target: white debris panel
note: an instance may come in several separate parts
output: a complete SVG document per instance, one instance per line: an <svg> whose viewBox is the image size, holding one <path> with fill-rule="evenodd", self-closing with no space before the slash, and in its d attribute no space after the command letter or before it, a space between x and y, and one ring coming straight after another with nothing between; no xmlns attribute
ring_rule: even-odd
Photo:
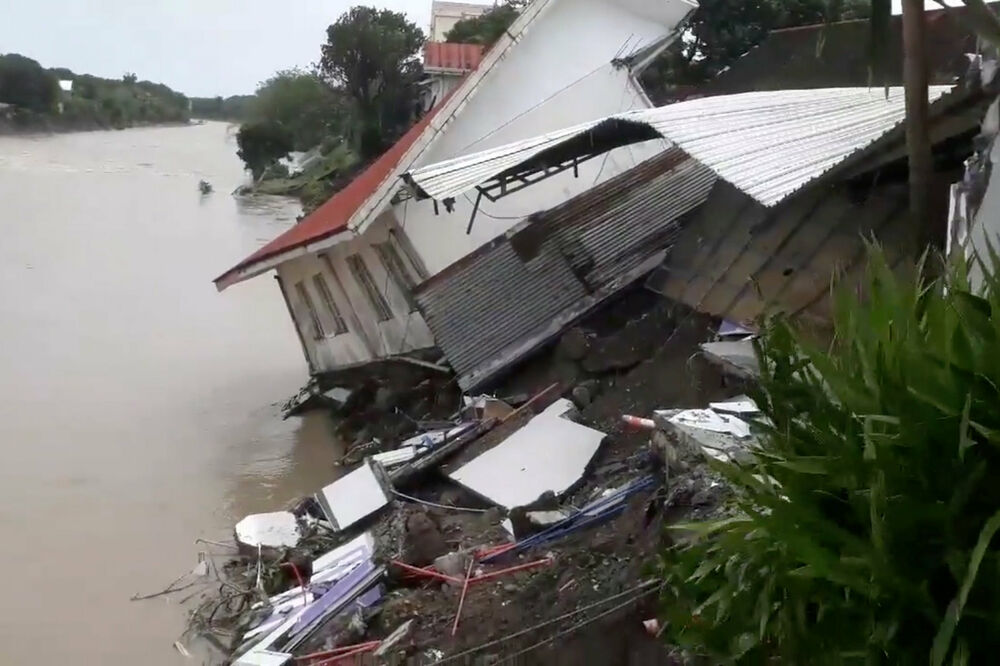
<svg viewBox="0 0 1000 666"><path fill-rule="evenodd" d="M389 500L369 464L362 464L359 468L325 487L315 496L328 520L339 530L344 530L387 505Z"/></svg>
<svg viewBox="0 0 1000 666"><path fill-rule="evenodd" d="M301 532L296 518L291 512L277 512L249 515L237 523L235 527L235 535L238 542L250 547L278 548L295 546L301 538Z"/></svg>
<svg viewBox="0 0 1000 666"><path fill-rule="evenodd" d="M550 167L555 160L543 158L557 154L560 161L593 155L592 142L581 140L600 131L605 150L636 141L635 124L647 126L765 206L773 206L901 126L905 116L903 87L881 88L874 87L763 91L694 99L657 108L630 111L417 169L403 175L406 180L428 197L438 200L454 198L492 182L507 171L518 171L521 175ZM950 86L931 86L928 100L944 103ZM632 126L633 130L621 129L622 141L615 143L616 128Z"/></svg>
<svg viewBox="0 0 1000 666"><path fill-rule="evenodd" d="M551 491L557 496L565 493L582 478L588 465L605 437L605 433L587 427L563 417L573 406L568 401L560 400L552 407L539 414L501 443L448 475L452 480L480 496L504 508L509 509L534 503L544 493Z"/></svg>

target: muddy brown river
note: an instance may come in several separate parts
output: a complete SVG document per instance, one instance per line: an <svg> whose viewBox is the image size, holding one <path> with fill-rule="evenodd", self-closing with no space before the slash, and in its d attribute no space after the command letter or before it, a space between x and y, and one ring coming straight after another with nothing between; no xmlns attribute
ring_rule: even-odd
<svg viewBox="0 0 1000 666"><path fill-rule="evenodd" d="M0 469L0 563L3 567L0 612L0 664L191 664L171 647L183 625L184 611L169 599L129 602L132 594L158 591L196 564L196 538L228 539L234 521L248 512L270 510L331 480L334 444L324 419L280 420L277 405L303 383L306 368L278 289L266 275L218 294L210 279L294 222L296 203L276 198L242 202L229 193L244 179L231 133L222 122L197 126L72 134L49 137L0 137ZM211 182L217 191L203 198L197 189L200 178Z"/></svg>

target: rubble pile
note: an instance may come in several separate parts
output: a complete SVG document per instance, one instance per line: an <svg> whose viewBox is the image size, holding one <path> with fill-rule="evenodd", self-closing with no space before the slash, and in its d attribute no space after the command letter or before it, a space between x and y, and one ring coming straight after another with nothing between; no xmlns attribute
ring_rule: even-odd
<svg viewBox="0 0 1000 666"><path fill-rule="evenodd" d="M191 626L177 649L201 637L218 646L235 665L348 664L362 658L380 663L486 663L515 658L532 663L672 663L669 651L656 642L657 581L649 579L649 566L662 550L665 523L720 512L728 491L704 463L707 458L745 455L754 448L749 422L757 407L736 389L742 384L724 379L711 358L691 381L662 380L663 373L687 372L705 334L693 328L682 345L667 346L615 378L580 410L575 387L555 383L514 405L492 396L460 397L459 411L402 427L390 446L380 441L346 474L287 511L246 517L234 529L239 550L223 568L201 567L209 586L194 602ZM357 398L333 391L344 403Z"/></svg>

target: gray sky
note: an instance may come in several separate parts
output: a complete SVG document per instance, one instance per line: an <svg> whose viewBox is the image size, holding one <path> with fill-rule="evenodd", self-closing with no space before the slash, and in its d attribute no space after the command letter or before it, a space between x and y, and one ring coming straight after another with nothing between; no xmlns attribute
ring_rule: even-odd
<svg viewBox="0 0 1000 666"><path fill-rule="evenodd" d="M327 26L353 4L369 4L404 12L426 32L429 26L431 0L0 0L0 53L16 52L35 59L47 67L67 67L75 72L117 78L127 71L134 71L139 78L160 82L193 97L248 93L278 69L309 65L317 60Z"/></svg>

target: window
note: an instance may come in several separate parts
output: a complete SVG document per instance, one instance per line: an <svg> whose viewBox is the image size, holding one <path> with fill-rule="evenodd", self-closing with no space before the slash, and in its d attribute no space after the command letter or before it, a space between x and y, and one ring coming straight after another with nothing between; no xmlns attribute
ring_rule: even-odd
<svg viewBox="0 0 1000 666"><path fill-rule="evenodd" d="M405 234L399 234L394 230L390 230L389 233L393 246L398 247L409 261L420 282L430 278L421 262L417 257L416 253Z"/></svg>
<svg viewBox="0 0 1000 666"><path fill-rule="evenodd" d="M392 312L387 302L379 291L371 274L360 255L356 254L347 257L347 263L356 281L368 299L379 321L390 321L393 317Z"/></svg>
<svg viewBox="0 0 1000 666"><path fill-rule="evenodd" d="M300 300L305 306L308 312L313 328L313 332L314 338L319 339L325 337L325 335L321 320L319 318L310 294L308 292L304 283L300 281L296 283L295 288Z"/></svg>
<svg viewBox="0 0 1000 666"><path fill-rule="evenodd" d="M412 312L417 310L415 302L412 297L412 291L416 284L413 278L406 268L395 246L389 242L373 244L375 249L385 269L397 287L406 299Z"/></svg>
<svg viewBox="0 0 1000 666"><path fill-rule="evenodd" d="M334 336L348 333L348 328L343 318L326 281L322 274L317 273L313 278L314 284L323 301L327 311L334 323Z"/></svg>

